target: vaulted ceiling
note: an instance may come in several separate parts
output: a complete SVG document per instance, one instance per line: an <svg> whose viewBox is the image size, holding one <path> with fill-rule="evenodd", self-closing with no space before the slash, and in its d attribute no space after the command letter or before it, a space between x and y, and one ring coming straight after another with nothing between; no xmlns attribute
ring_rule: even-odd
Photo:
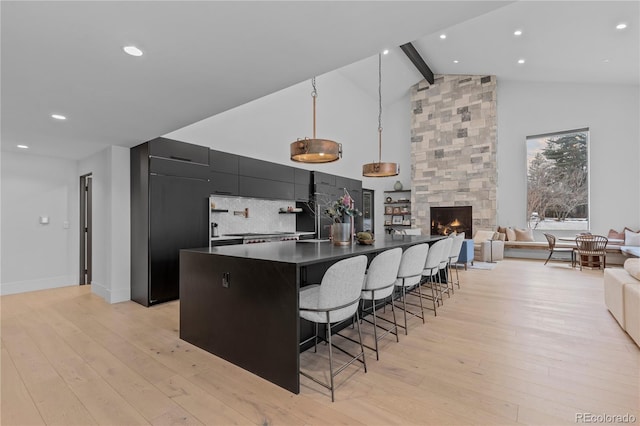
<svg viewBox="0 0 640 426"><path fill-rule="evenodd" d="M422 77L397 47L411 41L436 74L495 74L500 79L569 82L639 84L638 1L584 1L552 2L530 1L414 1L274 2L270 1L118 2L1 1L1 60L2 151L16 151L16 144L27 144L33 154L81 159L110 145L132 146L334 69L376 96L377 80L376 53L387 47L392 50L384 64L386 103L398 100ZM123 45L137 45L145 54L139 58L123 53ZM50 117L54 112L67 116L67 120L57 122ZM629 26L622 31L615 28L622 21ZM517 28L524 32L518 37L512 34Z"/></svg>

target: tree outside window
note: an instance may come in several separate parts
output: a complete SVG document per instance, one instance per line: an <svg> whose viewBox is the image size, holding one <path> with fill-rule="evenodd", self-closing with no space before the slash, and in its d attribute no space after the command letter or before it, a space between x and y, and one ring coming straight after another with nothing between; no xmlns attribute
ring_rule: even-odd
<svg viewBox="0 0 640 426"><path fill-rule="evenodd" d="M589 230L589 158L588 151L589 129L580 129L549 134L530 136L526 138L527 148L527 221L530 228L544 230Z"/></svg>

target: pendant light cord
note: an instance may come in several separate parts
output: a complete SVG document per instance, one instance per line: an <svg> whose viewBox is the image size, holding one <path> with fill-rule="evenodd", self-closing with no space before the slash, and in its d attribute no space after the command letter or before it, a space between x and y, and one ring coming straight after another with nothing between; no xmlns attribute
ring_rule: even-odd
<svg viewBox="0 0 640 426"><path fill-rule="evenodd" d="M316 139L316 102L317 94L315 77L313 77L312 80L312 91L311 95L313 99L313 139Z"/></svg>
<svg viewBox="0 0 640 426"><path fill-rule="evenodd" d="M378 75L379 79L379 86L378 90L379 94L379 110L378 121L379 143L379 163L381 162L381 158L382 136L382 100L381 81L382 77L381 64L381 55L379 52L378 57L379 61L378 66L379 71Z"/></svg>

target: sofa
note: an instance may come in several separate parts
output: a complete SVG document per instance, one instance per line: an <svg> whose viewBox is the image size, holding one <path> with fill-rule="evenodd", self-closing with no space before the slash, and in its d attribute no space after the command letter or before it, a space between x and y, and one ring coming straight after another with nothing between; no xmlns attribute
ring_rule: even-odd
<svg viewBox="0 0 640 426"><path fill-rule="evenodd" d="M487 262L501 260L504 258L504 241L501 234L497 232L484 230L478 230L473 238L474 248L474 261Z"/></svg>
<svg viewBox="0 0 640 426"><path fill-rule="evenodd" d="M640 258L629 258L624 263L623 268L611 268L607 267L604 271L604 297L606 306L624 331L625 330L638 346L640 346Z"/></svg>

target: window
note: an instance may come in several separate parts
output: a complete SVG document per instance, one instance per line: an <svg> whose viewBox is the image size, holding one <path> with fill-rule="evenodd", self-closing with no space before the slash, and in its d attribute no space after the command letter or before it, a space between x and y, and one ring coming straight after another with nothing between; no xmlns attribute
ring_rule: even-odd
<svg viewBox="0 0 640 426"><path fill-rule="evenodd" d="M544 230L589 230L589 157L588 152L589 128L526 137L527 153L527 222L530 228Z"/></svg>

